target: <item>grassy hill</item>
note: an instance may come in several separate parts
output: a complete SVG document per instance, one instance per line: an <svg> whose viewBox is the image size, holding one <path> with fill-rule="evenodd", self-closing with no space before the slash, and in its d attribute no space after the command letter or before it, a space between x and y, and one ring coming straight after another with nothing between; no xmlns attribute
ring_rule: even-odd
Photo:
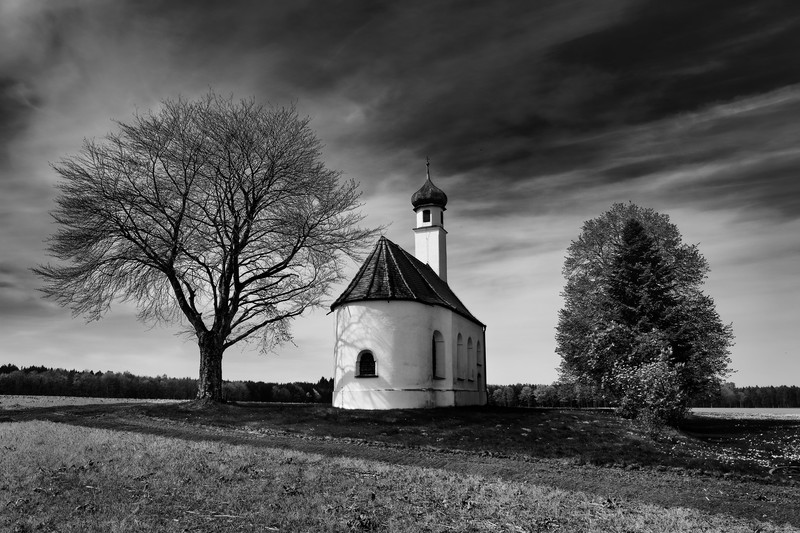
<svg viewBox="0 0 800 533"><path fill-rule="evenodd" d="M0 441L5 447L0 466L8 474L0 487L0 502L7 502L0 529L43 529L105 531L108 524L120 523L119 531L371 531L791 531L800 526L798 471L775 466L797 465L800 442L800 420L759 420L692 418L683 429L653 439L635 425L608 412L486 408L374 412L344 411L321 405L238 404L198 410L191 405L173 402L17 408L0 410Z"/></svg>

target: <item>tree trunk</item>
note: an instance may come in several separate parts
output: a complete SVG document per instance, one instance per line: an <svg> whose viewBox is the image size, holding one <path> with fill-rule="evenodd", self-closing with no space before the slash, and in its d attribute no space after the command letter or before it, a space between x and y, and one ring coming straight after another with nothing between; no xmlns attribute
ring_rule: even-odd
<svg viewBox="0 0 800 533"><path fill-rule="evenodd" d="M198 342L200 353L200 368L198 386L197 400L220 402L224 401L223 396L222 364L223 352L221 340L211 333L205 333L199 337Z"/></svg>

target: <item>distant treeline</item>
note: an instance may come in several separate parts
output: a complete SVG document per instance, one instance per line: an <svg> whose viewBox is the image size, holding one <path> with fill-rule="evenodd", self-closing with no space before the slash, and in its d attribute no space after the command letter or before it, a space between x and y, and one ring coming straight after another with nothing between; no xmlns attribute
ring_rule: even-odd
<svg viewBox="0 0 800 533"><path fill-rule="evenodd" d="M0 394L16 395L67 396L110 398L161 399L191 400L195 398L197 391L197 380L189 378L170 378L165 375L156 377L140 376L129 373L82 371L49 368L42 366L32 366L20 368L12 364L0 365ZM247 381L230 381L223 383L225 398L230 401L287 402L332 403L333 379L323 377L316 383L297 382L291 383L271 383Z"/></svg>
<svg viewBox="0 0 800 533"><path fill-rule="evenodd" d="M488 400L489 405L511 407L568 407L573 408L606 407L611 406L597 387L580 384L571 384L555 383L550 385L536 384L493 385L487 385Z"/></svg>
<svg viewBox="0 0 800 533"><path fill-rule="evenodd" d="M700 402L696 402L692 407L717 407L740 408L800 408L800 386L758 386L738 387L733 383L724 383L720 388L718 394Z"/></svg>
<svg viewBox="0 0 800 533"><path fill-rule="evenodd" d="M117 398L193 400L197 392L197 381L191 378L180 378L139 376L129 373L82 371L49 368L42 366L18 367L12 364L0 365L0 394ZM536 384L487 385L489 405L516 407L567 407L571 408L614 407L600 389L590 385L555 383L550 385ZM332 403L333 379L323 377L317 382L274 383L246 381L230 381L224 383L225 398L231 401ZM716 394L695 403L693 407L774 408L800 408L800 386L763 386L738 387L733 383L724 383Z"/></svg>
<svg viewBox="0 0 800 533"><path fill-rule="evenodd" d="M571 408L610 407L615 406L604 395L602 390L594 386L579 384L554 383L550 385L519 384L502 386L489 384L487 388L490 405L518 407L567 407ZM724 383L716 394L695 402L691 407L767 408L800 408L800 386L752 386L739 388L733 383Z"/></svg>

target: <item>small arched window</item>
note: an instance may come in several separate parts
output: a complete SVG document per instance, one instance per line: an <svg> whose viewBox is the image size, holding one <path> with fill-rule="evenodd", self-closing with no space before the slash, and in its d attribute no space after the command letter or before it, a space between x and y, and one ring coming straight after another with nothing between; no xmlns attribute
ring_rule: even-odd
<svg viewBox="0 0 800 533"><path fill-rule="evenodd" d="M469 337L467 343L467 364L468 368L467 372L467 376L470 381L474 381L475 371L475 353L473 347L473 342L471 337Z"/></svg>
<svg viewBox="0 0 800 533"><path fill-rule="evenodd" d="M460 332L457 337L456 363L457 373L457 380L465 380L466 374L467 364L464 349L463 338Z"/></svg>
<svg viewBox="0 0 800 533"><path fill-rule="evenodd" d="M357 377L377 377L376 361L372 352L368 350L365 350L361 352L360 351L357 362Z"/></svg>
<svg viewBox="0 0 800 533"><path fill-rule="evenodd" d="M438 330L433 332L432 343L432 371L434 379L444 379L445 375L445 362L444 339L443 335Z"/></svg>
<svg viewBox="0 0 800 533"><path fill-rule="evenodd" d="M423 218L423 222L425 222L426 223L431 221L431 211L429 210L423 210L423 214L422 212Z"/></svg>

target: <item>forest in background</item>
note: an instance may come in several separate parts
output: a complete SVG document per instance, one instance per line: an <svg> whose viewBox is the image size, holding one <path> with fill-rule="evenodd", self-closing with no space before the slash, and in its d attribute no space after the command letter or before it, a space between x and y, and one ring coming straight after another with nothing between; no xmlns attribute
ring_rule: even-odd
<svg viewBox="0 0 800 533"><path fill-rule="evenodd" d="M57 369L35 366L19 368L12 364L0 365L0 394L17 395L68 396L108 398L162 399L191 400L197 396L197 380L193 378L172 378L165 375L153 377L135 375L129 372L103 372ZM333 379L322 378L317 382L274 383L258 381L225 381L223 387L223 394L227 401L332 403Z"/></svg>
<svg viewBox="0 0 800 533"><path fill-rule="evenodd" d="M14 395L70 396L108 398L165 399L186 400L194 399L197 393L197 381L193 378L172 378L165 375L153 377L135 375L129 372L103 372L56 369L40 366L18 367L13 364L0 365L0 394ZM536 384L488 385L489 405L512 407L553 407L586 408L613 407L597 387L578 384L555 383L550 385ZM323 377L315 383L307 382L277 383L257 381L226 381L223 386L225 399L229 401L332 403L333 379ZM724 383L716 395L694 403L693 407L766 408L800 408L800 386L756 386L738 387L733 383Z"/></svg>
<svg viewBox="0 0 800 533"><path fill-rule="evenodd" d="M614 407L597 386L569 383L555 383L550 385L541 385L519 384L501 386L491 385L487 386L490 405L518 407L559 407L582 408ZM729 382L723 384L715 394L692 403L690 407L757 408L800 408L800 386L755 386L737 387L734 383Z"/></svg>

